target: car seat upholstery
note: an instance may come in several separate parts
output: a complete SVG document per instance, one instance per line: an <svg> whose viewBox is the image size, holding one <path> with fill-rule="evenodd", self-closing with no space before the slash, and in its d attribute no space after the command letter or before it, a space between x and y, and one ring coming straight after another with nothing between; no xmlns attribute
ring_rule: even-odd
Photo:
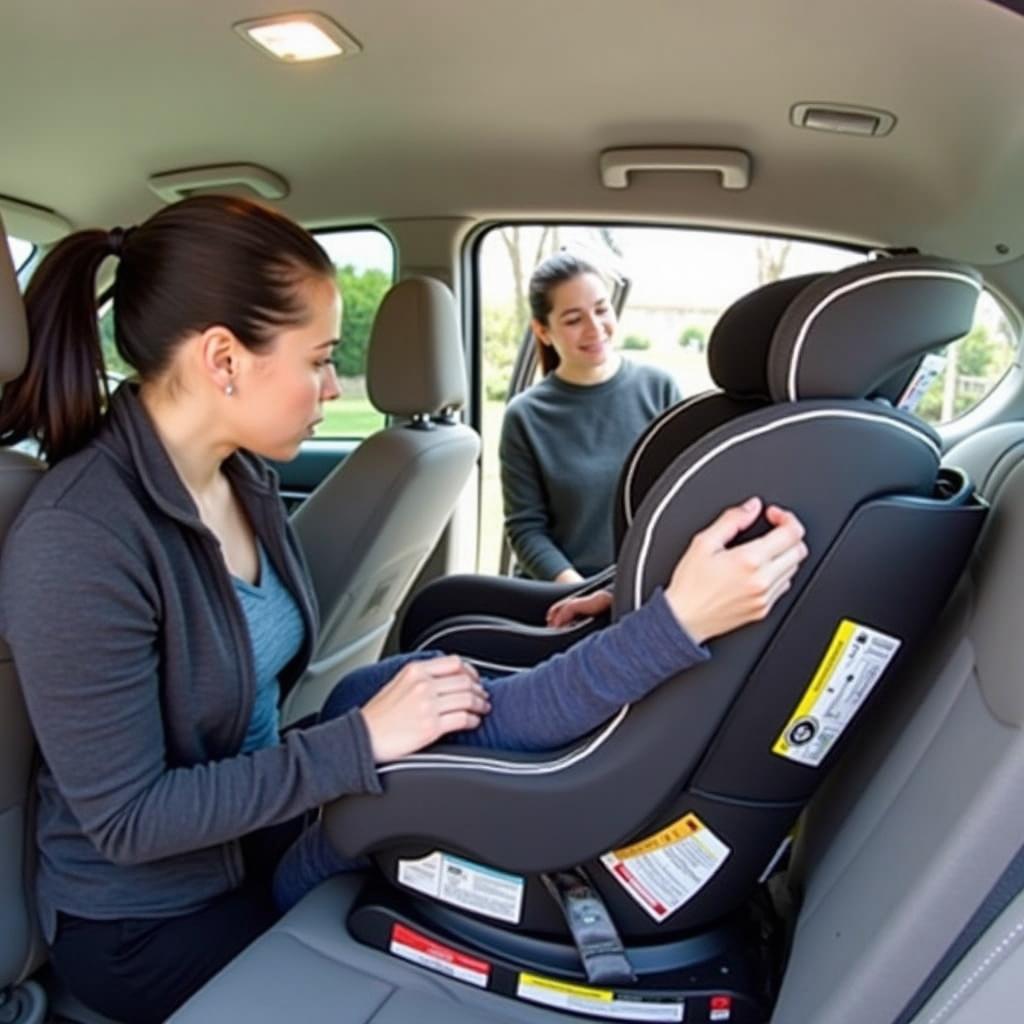
<svg viewBox="0 0 1024 1024"><path fill-rule="evenodd" d="M713 659L672 680L577 744L549 754L532 755L438 747L381 767L384 797L348 797L325 808L324 821L332 842L348 857L371 852L382 877L396 889L378 898L362 935L388 948L381 922L413 912L476 952L499 950L508 962L538 962L557 945L557 969L570 978L585 978L582 965L557 944L567 936L561 909L547 890L552 873L576 865L603 901L627 947L671 944L713 929L750 897L810 795L863 721L868 702L895 680L955 584L985 514L962 473L939 469L939 441L931 429L906 412L864 398L930 350L968 332L981 281L973 270L944 260L902 257L848 269L811 282L793 296L775 327L765 366L771 404L715 428L677 455L642 500L619 548L613 618L627 614L664 583L689 538L725 507L753 494L798 511L806 526L810 556L769 619L712 642ZM497 873L518 899L502 916L423 882L447 865ZM691 867L673 895L651 895L629 870L664 846L683 851L690 837L702 852L678 854ZM824 686L845 695L825 716ZM851 666L848 678L835 675L836 665Z"/></svg>
<svg viewBox="0 0 1024 1024"><path fill-rule="evenodd" d="M286 701L284 718L289 721L318 710L330 688L348 670L378 658L399 605L438 540L480 452L478 435L455 418L466 398L465 368L455 303L449 289L434 279L416 276L397 283L385 296L374 322L368 354L367 385L371 403L396 421L365 439L305 500L292 519L307 560L319 603L321 626L313 661Z"/></svg>
<svg viewBox="0 0 1024 1024"><path fill-rule="evenodd" d="M30 877L34 856L34 840L30 814L35 746L9 648L0 640L0 807L0 898L3 908L3 926L0 930L0 1008L6 992L10 1002L1 1014L20 1004L25 1015L33 1004L40 1006L40 990L29 988L13 994L12 990L41 963L44 955L35 924L34 899ZM28 340L24 309L7 245L0 242L0 381L6 382L20 375L27 357ZM16 450L0 449L0 543L5 536L27 495L45 468L42 463ZM0 237L6 238L0 221Z"/></svg>
<svg viewBox="0 0 1024 1024"><path fill-rule="evenodd" d="M613 539L617 550L646 493L675 456L714 428L770 403L765 369L768 349L777 323L796 294L821 275L808 275L769 283L740 298L726 310L715 325L708 343L709 368L717 389L703 392L681 401L657 417L635 442L619 474L614 501ZM554 631L545 627L545 612L553 602L570 595L580 596L614 583L614 565L580 584L563 584L466 574L442 578L423 588L411 602L402 622L400 645L404 650L441 648L459 654L492 671L509 671L530 665L563 649L607 622L607 617L583 620Z"/></svg>

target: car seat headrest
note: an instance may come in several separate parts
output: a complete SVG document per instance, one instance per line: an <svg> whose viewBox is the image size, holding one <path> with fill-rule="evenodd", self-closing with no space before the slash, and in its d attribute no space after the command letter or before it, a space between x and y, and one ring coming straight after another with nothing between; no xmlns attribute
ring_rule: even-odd
<svg viewBox="0 0 1024 1024"><path fill-rule="evenodd" d="M944 346L969 332L982 282L980 275L967 265L931 256L897 256L862 264L821 277L796 295L778 322L766 362L770 397L775 401L870 397L931 349Z"/></svg>
<svg viewBox="0 0 1024 1024"><path fill-rule="evenodd" d="M459 324L453 295L445 285L433 278L413 277L397 282L385 296L375 317L367 359L367 389L370 400L377 409L386 414L407 417L430 415L461 408L466 400L466 376Z"/></svg>
<svg viewBox="0 0 1024 1024"><path fill-rule="evenodd" d="M809 274L769 283L743 296L726 309L714 326L708 345L708 363L712 379L723 391L734 397L768 399L769 393L766 370L769 349L779 320L797 295L809 284L825 275Z"/></svg>
<svg viewBox="0 0 1024 1024"><path fill-rule="evenodd" d="M11 381L23 372L28 356L28 332L23 300L21 296L13 263L7 243L3 223L0 219L0 298L0 383Z"/></svg>

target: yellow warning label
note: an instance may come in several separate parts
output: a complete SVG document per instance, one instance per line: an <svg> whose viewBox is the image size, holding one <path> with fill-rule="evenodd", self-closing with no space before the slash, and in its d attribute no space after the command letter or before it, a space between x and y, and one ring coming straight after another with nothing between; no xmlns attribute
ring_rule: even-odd
<svg viewBox="0 0 1024 1024"><path fill-rule="evenodd" d="M519 976L520 985L526 985L579 998L590 999L608 1002L613 1001L614 993L610 990L597 989L565 983L555 980L522 972Z"/></svg>
<svg viewBox="0 0 1024 1024"><path fill-rule="evenodd" d="M657 1022L683 1022L685 1014L685 1002L671 997L656 998L624 992L591 988L520 972L515 995L522 999L557 1009L578 1012L610 1020Z"/></svg>
<svg viewBox="0 0 1024 1024"><path fill-rule="evenodd" d="M845 618L840 623L806 691L772 747L774 754L811 767L820 765L872 691L882 674L901 646L900 639Z"/></svg>
<svg viewBox="0 0 1024 1024"><path fill-rule="evenodd" d="M653 852L686 839L698 833L705 826L695 814L689 813L652 836L626 847L612 851L615 856L621 860L625 860Z"/></svg>

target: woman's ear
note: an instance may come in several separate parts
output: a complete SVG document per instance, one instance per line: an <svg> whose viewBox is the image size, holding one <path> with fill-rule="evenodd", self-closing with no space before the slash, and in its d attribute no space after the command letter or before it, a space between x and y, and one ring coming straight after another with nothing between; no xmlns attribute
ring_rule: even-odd
<svg viewBox="0 0 1024 1024"><path fill-rule="evenodd" d="M531 329L536 339L546 345L551 345L549 328L540 321L535 318L531 319Z"/></svg>
<svg viewBox="0 0 1024 1024"><path fill-rule="evenodd" d="M237 384L237 377L240 367L242 346L233 332L224 326L216 325L204 331L200 338L200 344L203 369L214 386L229 396L234 394Z"/></svg>

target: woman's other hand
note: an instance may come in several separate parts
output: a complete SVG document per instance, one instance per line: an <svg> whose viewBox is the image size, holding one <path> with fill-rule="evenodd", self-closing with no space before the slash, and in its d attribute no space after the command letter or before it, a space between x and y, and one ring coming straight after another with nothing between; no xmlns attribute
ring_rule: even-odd
<svg viewBox="0 0 1024 1024"><path fill-rule="evenodd" d="M580 573L570 566L557 574L552 582L559 584L575 583L579 583L583 582L584 578Z"/></svg>
<svg viewBox="0 0 1024 1024"><path fill-rule="evenodd" d="M585 596L570 596L551 605L546 614L546 623L548 627L557 628L568 625L577 618L594 617L604 613L612 606L612 593L607 590L600 590Z"/></svg>
<svg viewBox="0 0 1024 1024"><path fill-rule="evenodd" d="M448 733L477 727L490 708L488 697L474 668L456 655L410 662L361 708L368 732L375 763L391 761L424 748Z"/></svg>
<svg viewBox="0 0 1024 1024"><path fill-rule="evenodd" d="M757 520L763 508L760 498L751 498L742 505L726 509L707 527L694 536L675 569L666 591L666 597L678 621L697 644L729 632L745 624L764 619L777 601L790 587L793 576L808 552L803 540L804 527L793 513L772 504L763 513L773 529L761 537L731 548L726 546Z"/></svg>

